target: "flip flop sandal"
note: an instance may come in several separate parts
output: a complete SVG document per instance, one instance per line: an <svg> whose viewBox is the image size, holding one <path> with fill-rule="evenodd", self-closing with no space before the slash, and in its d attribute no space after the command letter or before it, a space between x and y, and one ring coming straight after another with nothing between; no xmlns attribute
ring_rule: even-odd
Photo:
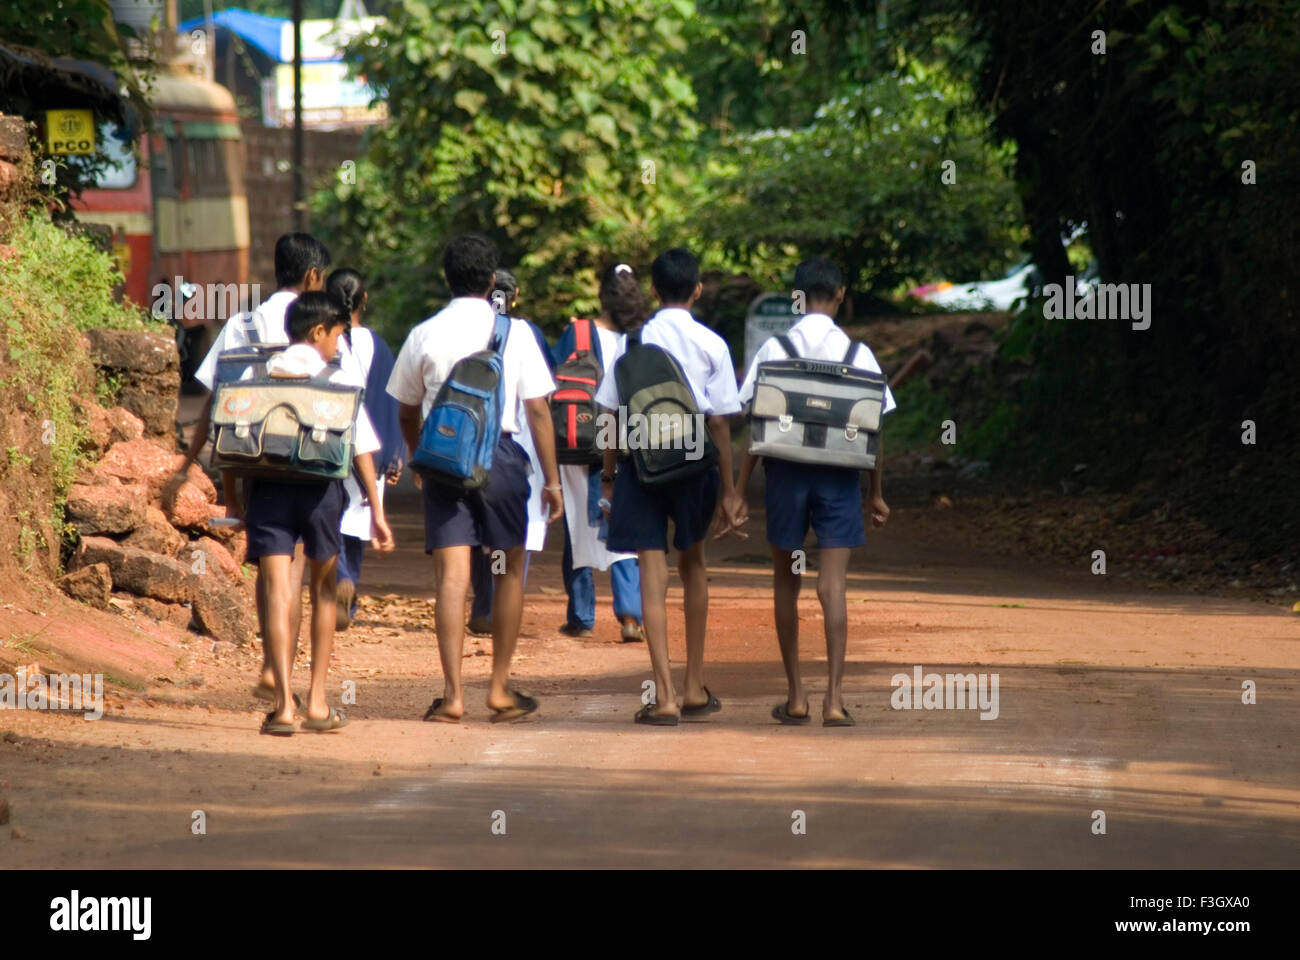
<svg viewBox="0 0 1300 960"><path fill-rule="evenodd" d="M783 701L772 708L771 716L782 724L791 725L805 725L809 723L811 719L810 714L797 715L791 714L788 709L788 702Z"/></svg>
<svg viewBox="0 0 1300 960"><path fill-rule="evenodd" d="M645 641L644 630L640 624L632 623L627 623L622 626L621 631L621 641L625 643L638 642Z"/></svg>
<svg viewBox="0 0 1300 960"><path fill-rule="evenodd" d="M704 690L708 698L707 703L691 706L682 705L681 710L681 717L686 718L702 717L720 711L722 707L721 701L705 686Z"/></svg>
<svg viewBox="0 0 1300 960"><path fill-rule="evenodd" d="M253 688L253 695L258 698L269 701L274 701L275 697L275 691L274 687L259 684ZM293 701L296 708L301 708L301 701L299 695L293 694Z"/></svg>
<svg viewBox="0 0 1300 960"><path fill-rule="evenodd" d="M290 736L294 734L296 729L293 723L273 720L274 715L274 711L268 712L259 732L264 735L285 736Z"/></svg>
<svg viewBox="0 0 1300 960"><path fill-rule="evenodd" d="M440 711L441 705L445 702L445 698L436 698L427 710L422 719L426 722L438 722L458 724L461 718L451 716Z"/></svg>
<svg viewBox="0 0 1300 960"><path fill-rule="evenodd" d="M848 727L855 726L856 722L851 715L847 708L842 708L843 717L837 718L829 718L824 715L823 722L823 727Z"/></svg>
<svg viewBox="0 0 1300 960"><path fill-rule="evenodd" d="M349 721L343 713L335 708L331 708L329 716L321 720L305 719L301 722L301 730L319 733L333 732L347 725Z"/></svg>
<svg viewBox="0 0 1300 960"><path fill-rule="evenodd" d="M678 716L651 713L653 704L646 704L634 715L634 722L640 724L662 726L676 726L679 722Z"/></svg>
<svg viewBox="0 0 1300 960"><path fill-rule="evenodd" d="M491 723L508 722L519 719L536 711L539 706L538 700L516 690L509 690L516 702L510 707L492 710Z"/></svg>

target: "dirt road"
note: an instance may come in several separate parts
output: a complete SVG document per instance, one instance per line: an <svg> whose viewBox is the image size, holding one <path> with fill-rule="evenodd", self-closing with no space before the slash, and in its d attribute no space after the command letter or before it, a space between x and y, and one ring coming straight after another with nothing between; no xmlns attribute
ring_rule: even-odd
<svg viewBox="0 0 1300 960"><path fill-rule="evenodd" d="M197 640L181 652L171 681L119 698L101 721L27 710L0 713L0 795L9 798L11 823L0 828L0 867L453 866L1300 867L1299 618L1264 604L1142 592L1110 579L998 557L936 537L924 499L896 502L892 521L856 559L851 581L847 703L860 722L856 728L779 727L768 716L783 690L758 519L753 540L711 549L710 686L725 705L711 721L664 729L631 724L650 667L644 644L619 645L603 574L597 636L581 642L555 634L564 617L557 536L531 569L516 681L542 699L541 716L524 724L490 725L482 702L490 641L466 640L470 711L460 727L418 721L440 684L432 617L430 564L420 551L417 503L409 492L392 500L400 551L368 562L361 623L339 639L332 678L357 682L352 725L335 736L258 737L258 703L248 694L258 656L253 649L214 659ZM998 675L997 718L969 709L893 709L891 677L929 672ZM825 677L819 614L811 581L801 604L805 668L817 714ZM670 624L675 662L683 656L680 612ZM1257 703L1243 704L1243 681L1253 682Z"/></svg>

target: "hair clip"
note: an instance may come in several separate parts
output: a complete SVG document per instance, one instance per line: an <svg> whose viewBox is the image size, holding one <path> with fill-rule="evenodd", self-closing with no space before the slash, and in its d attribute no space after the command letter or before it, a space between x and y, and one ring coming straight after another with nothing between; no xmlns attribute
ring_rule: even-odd
<svg viewBox="0 0 1300 960"><path fill-rule="evenodd" d="M632 268L625 263L620 263L615 268L615 273L619 274L623 273L632 274L633 272Z"/></svg>

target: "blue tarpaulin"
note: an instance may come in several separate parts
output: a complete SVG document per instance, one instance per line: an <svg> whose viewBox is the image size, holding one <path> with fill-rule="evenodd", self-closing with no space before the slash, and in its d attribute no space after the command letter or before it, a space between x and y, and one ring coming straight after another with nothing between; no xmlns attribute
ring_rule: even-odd
<svg viewBox="0 0 1300 960"><path fill-rule="evenodd" d="M268 16L236 8L230 8L214 13L212 20L215 27L224 28L236 34L278 62L289 62L281 60L281 41L283 24L292 22L287 19ZM178 30L183 33L205 28L207 18L199 16L180 23Z"/></svg>

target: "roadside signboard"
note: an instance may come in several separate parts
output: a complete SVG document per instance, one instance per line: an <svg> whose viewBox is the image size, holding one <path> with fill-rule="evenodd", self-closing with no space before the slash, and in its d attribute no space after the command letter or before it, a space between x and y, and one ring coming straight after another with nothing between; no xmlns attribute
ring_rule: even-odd
<svg viewBox="0 0 1300 960"><path fill-rule="evenodd" d="M88 155L95 153L95 127L92 109L63 109L46 111L47 143L49 153L57 155L77 154Z"/></svg>
<svg viewBox="0 0 1300 960"><path fill-rule="evenodd" d="M743 377L760 346L768 337L785 333L797 320L793 307L793 298L786 293L769 292L758 295L751 303L745 320L745 350L743 367L736 372Z"/></svg>

